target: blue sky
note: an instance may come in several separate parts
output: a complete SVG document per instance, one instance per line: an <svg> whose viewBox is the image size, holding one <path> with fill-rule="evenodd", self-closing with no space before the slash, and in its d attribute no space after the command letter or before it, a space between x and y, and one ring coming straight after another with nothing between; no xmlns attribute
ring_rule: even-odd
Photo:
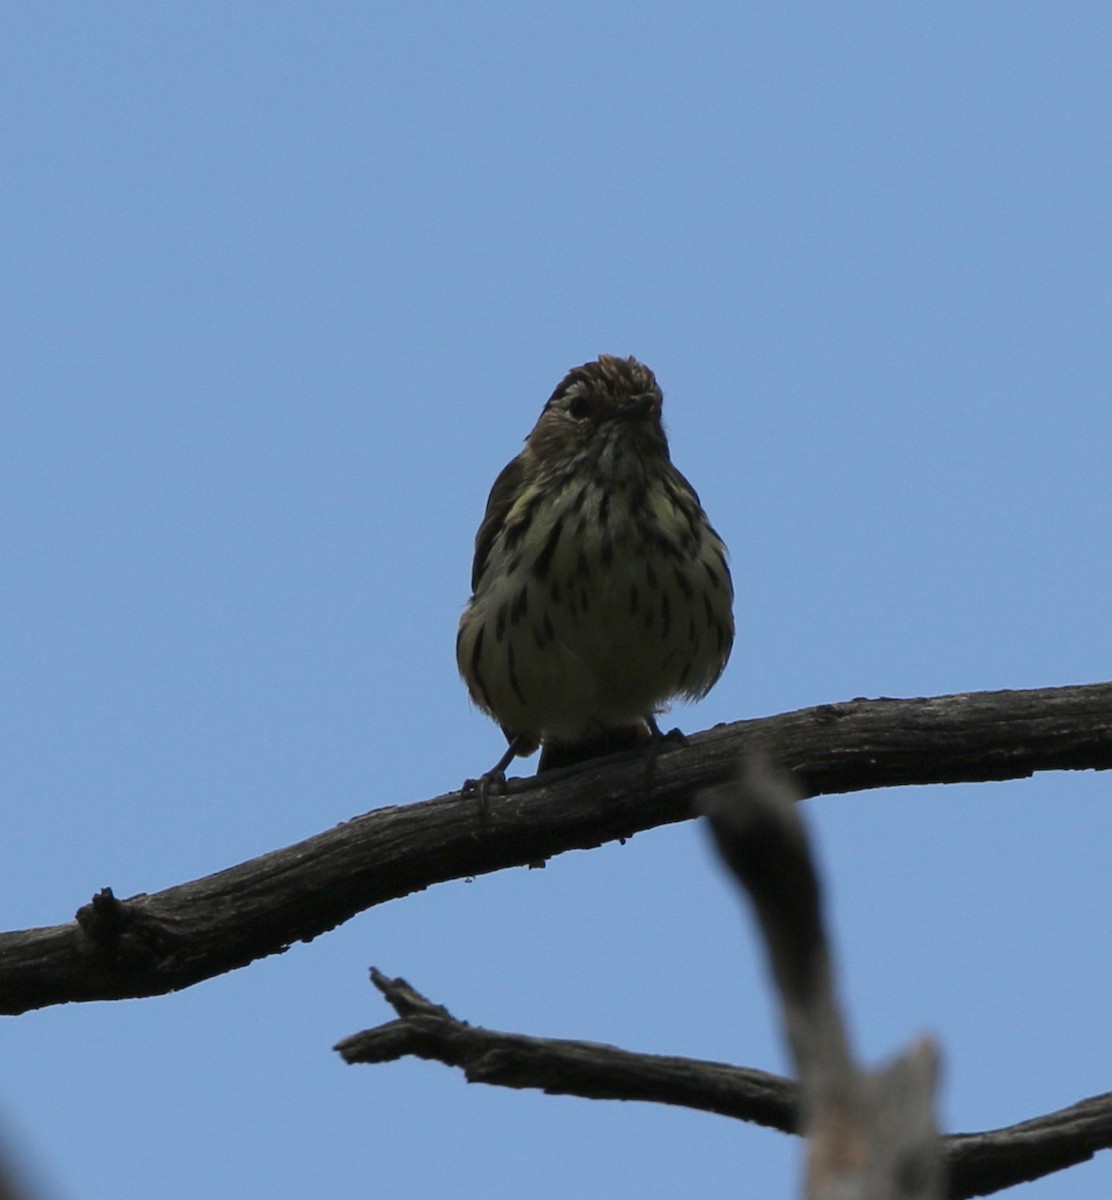
<svg viewBox="0 0 1112 1200"><path fill-rule="evenodd" d="M363 811L446 792L493 761L503 743L457 680L452 646L486 491L566 369L601 352L638 355L659 375L673 451L732 551L739 633L732 662L710 698L673 715L687 730L829 701L1090 682L1112 677L1109 543L1112 329L1112 10L1096 3L448 5L199 3L12 6L0 18L0 335L2 339L0 687L0 920L6 929L64 921L99 888L149 893L300 839ZM785 1058L749 921L709 854L705 831L689 823L526 870L449 884L360 916L324 939L169 998L46 1010L1 1025L0 1125L48 1198L349 1195L362 1191L521 1197L792 1195L798 1149L788 1138L707 1115L480 1089L429 1063L345 1069L330 1045L391 1015L365 980L369 964L409 981L472 1023L785 1070ZM1018 1121L1112 1088L1107 915L1112 898L1110 781L1061 773L1010 784L917 789L820 799L806 806L826 871L845 994L861 1052L873 1061L924 1028L944 1043L943 1124L967 1131ZM1109 1192L1112 1156L1012 1193L1047 1200Z"/></svg>

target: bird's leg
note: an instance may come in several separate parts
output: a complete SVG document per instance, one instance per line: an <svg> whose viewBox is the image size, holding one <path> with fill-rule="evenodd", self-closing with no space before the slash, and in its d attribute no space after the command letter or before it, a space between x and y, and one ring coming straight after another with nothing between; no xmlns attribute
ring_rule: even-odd
<svg viewBox="0 0 1112 1200"><path fill-rule="evenodd" d="M477 779L469 779L464 782L461 789L462 796L478 795L480 812L484 814L489 811L489 801L492 788L496 787L500 791L505 791L507 781L505 773L511 762L517 757L530 755L535 748L535 742L526 736L519 734L512 737L506 750L496 764Z"/></svg>
<svg viewBox="0 0 1112 1200"><path fill-rule="evenodd" d="M650 715L646 720L651 739L646 756L646 783L652 780L654 775L658 756L665 748L666 743L673 743L677 748L688 745L688 739L681 729L676 727L666 732L661 731L654 715Z"/></svg>
<svg viewBox="0 0 1112 1200"><path fill-rule="evenodd" d="M655 717L651 715L646 720L654 743L658 745L664 742L672 742L678 747L688 746L688 739L681 729L676 727L666 732L661 731Z"/></svg>

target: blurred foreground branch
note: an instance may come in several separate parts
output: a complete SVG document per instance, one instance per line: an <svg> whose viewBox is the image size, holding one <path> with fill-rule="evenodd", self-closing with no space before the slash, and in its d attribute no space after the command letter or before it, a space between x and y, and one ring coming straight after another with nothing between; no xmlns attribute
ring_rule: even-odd
<svg viewBox="0 0 1112 1200"><path fill-rule="evenodd" d="M794 773L809 796L907 784L1013 779L1050 769L1105 769L1112 766L1112 683L1063 688L982 693L913 700L857 700L720 726L660 755L650 778L640 755L627 755L536 779L516 781L484 819L474 801L454 792L426 802L378 809L307 840L195 881L122 901L105 888L67 924L0 935L0 1013L12 1014L62 1002L137 997L173 992L320 935L363 910L443 881L533 864L568 850L589 848L693 815L693 799L701 789L730 779L740 756L761 749Z"/></svg>
<svg viewBox="0 0 1112 1200"><path fill-rule="evenodd" d="M720 855L753 904L777 990L784 1030L800 1081L802 1131L807 1139L806 1200L942 1200L943 1182L934 1107L939 1055L931 1040L922 1039L881 1071L865 1072L855 1064L835 988L833 963L825 928L821 885L796 802L802 798L790 777L761 760L751 760L738 781L707 791L704 802Z"/></svg>

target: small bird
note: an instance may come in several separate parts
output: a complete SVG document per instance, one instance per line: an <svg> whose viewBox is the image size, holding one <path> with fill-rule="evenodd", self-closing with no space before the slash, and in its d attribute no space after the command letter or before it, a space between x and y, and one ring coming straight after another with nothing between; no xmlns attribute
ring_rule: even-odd
<svg viewBox="0 0 1112 1200"><path fill-rule="evenodd" d="M494 484L476 537L471 597L459 623L457 664L473 701L500 724L510 744L500 761L482 777L481 788L503 781L509 762L543 747L538 772L661 737L655 718L673 698L701 699L720 677L731 651L734 634L732 584L725 545L710 524L694 489L672 464L661 419L663 396L652 371L638 360L605 355L571 370L549 398L521 453L502 470Z"/></svg>

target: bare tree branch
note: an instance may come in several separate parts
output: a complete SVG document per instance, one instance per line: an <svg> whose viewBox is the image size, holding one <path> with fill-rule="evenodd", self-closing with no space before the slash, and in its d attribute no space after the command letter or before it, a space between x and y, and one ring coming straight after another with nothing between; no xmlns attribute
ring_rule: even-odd
<svg viewBox="0 0 1112 1200"><path fill-rule="evenodd" d="M944 1138L944 1151L949 1161L950 1195L954 1197L983 1196L1020 1183L1028 1182L1091 1159L1097 1152L1112 1147L1112 1093L1105 1093L1034 1119L1000 1129L976 1134L957 1134Z"/></svg>
<svg viewBox="0 0 1112 1200"><path fill-rule="evenodd" d="M686 1107L752 1122L783 1132L798 1131L798 1091L793 1081L762 1071L678 1057L637 1054L599 1043L539 1038L484 1029L459 1020L411 988L404 979L390 979L372 967L370 979L397 1012L400 1019L350 1036L334 1047L346 1062L376 1064L413 1056L463 1068L468 1081L596 1099L649 1101Z"/></svg>
<svg viewBox="0 0 1112 1200"><path fill-rule="evenodd" d="M721 858L753 905L777 991L784 1031L800 1082L802 1130L806 1139L805 1194L808 1200L892 1200L940 1200L944 1193L935 1107L939 1054L932 1040L922 1039L880 1071L866 1072L856 1065L837 993L833 958L826 932L819 874L796 802L802 797L791 775L775 770L763 755L747 761L737 780L704 792L703 801Z"/></svg>
<svg viewBox="0 0 1112 1200"><path fill-rule="evenodd" d="M671 1104L744 1120L784 1132L799 1132L799 1092L792 1080L756 1070L678 1057L643 1055L596 1043L537 1038L485 1029L462 1022L412 989L403 979L390 979L372 968L371 979L398 1013L399 1019L344 1039L335 1048L348 1063L382 1063L412 1056L462 1068L468 1081L591 1099L637 1100ZM987 1195L1091 1159L1096 1152L1112 1147L1112 1096L1111 1092L1017 1125L980 1133L943 1136L941 1140L950 1200Z"/></svg>
<svg viewBox="0 0 1112 1200"><path fill-rule="evenodd" d="M857 700L722 726L691 738L688 746L660 754L650 777L636 754L514 785L483 820L474 800L454 793L421 803L379 809L305 841L192 882L120 902L107 889L79 911L76 923L0 935L0 1013L13 1014L61 1002L139 997L175 991L320 935L368 907L453 879L534 863L571 849L588 848L692 815L692 798L699 790L730 778L741 755L759 749L796 774L809 795L900 785L1018 778L1049 769L1105 769L1112 766L1112 683L1076 687L983 693L914 700Z"/></svg>

